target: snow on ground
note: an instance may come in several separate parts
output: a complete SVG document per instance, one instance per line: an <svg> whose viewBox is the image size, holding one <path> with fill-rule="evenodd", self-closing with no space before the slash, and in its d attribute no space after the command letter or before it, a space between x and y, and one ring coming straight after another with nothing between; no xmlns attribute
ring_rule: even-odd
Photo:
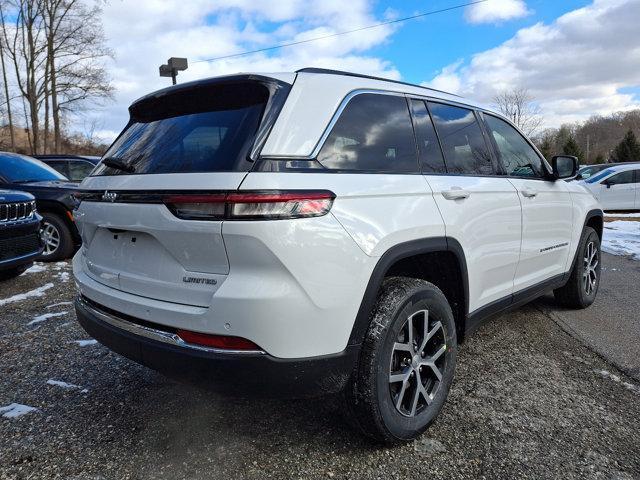
<svg viewBox="0 0 640 480"><path fill-rule="evenodd" d="M73 384L62 381L50 379L45 382L49 385L50 385L62 388L68 390L76 390L81 389L81 393L87 393L88 391L89 390L78 385Z"/></svg>
<svg viewBox="0 0 640 480"><path fill-rule="evenodd" d="M65 272L67 271L59 273L56 276L61 282L66 283L69 279L70 277L69 272Z"/></svg>
<svg viewBox="0 0 640 480"><path fill-rule="evenodd" d="M12 403L12 404L5 406L0 407L0 413L3 417L10 418L16 418L34 411L38 411L37 408L21 404L16 403Z"/></svg>
<svg viewBox="0 0 640 480"><path fill-rule="evenodd" d="M62 312L51 313L47 313L40 315L36 316L29 322L26 324L29 326L40 323L46 320L51 318L60 317L65 315L69 312L65 311L64 311Z"/></svg>
<svg viewBox="0 0 640 480"><path fill-rule="evenodd" d="M69 343L75 343L81 347L89 346L97 344L97 340L92 339L88 340L76 340Z"/></svg>
<svg viewBox="0 0 640 480"><path fill-rule="evenodd" d="M23 274L35 273L39 273L47 270L47 266L45 264L39 263L34 263L31 267L26 270Z"/></svg>
<svg viewBox="0 0 640 480"><path fill-rule="evenodd" d="M622 213L618 214L614 213L606 213L604 214L605 218L611 217L616 218L640 218L640 213Z"/></svg>
<svg viewBox="0 0 640 480"><path fill-rule="evenodd" d="M12 296L4 299L0 299L0 306L3 306L7 304L22 301L29 298L36 297L40 297L44 295L46 291L55 285L52 283L48 283L30 291Z"/></svg>
<svg viewBox="0 0 640 480"><path fill-rule="evenodd" d="M606 222L605 221L602 245L602 250L608 253L616 255L628 255L636 260L640 260L640 222L619 220Z"/></svg>

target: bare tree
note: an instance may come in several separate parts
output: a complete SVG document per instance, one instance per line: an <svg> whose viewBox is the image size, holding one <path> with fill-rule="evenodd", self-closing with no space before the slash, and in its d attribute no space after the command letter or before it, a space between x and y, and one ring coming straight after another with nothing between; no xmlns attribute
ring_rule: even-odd
<svg viewBox="0 0 640 480"><path fill-rule="evenodd" d="M0 35L0 64L1 64L5 98L9 132L10 132L11 149L15 151L15 139L12 113L11 106L11 100L4 54L5 47L4 40ZM3 6L0 2L0 20L4 26L4 13Z"/></svg>
<svg viewBox="0 0 640 480"><path fill-rule="evenodd" d="M86 2L79 0L42 0L45 25L51 102L54 130L54 150L59 151L61 144L61 113L72 112L82 107L86 102L97 101L111 97L113 92L106 70L100 61L105 57L112 56L111 51L105 46L106 42L100 20L101 11L98 3L89 8Z"/></svg>
<svg viewBox="0 0 640 480"><path fill-rule="evenodd" d="M40 109L43 99L45 84L47 80L45 71L46 57L43 41L43 26L41 5L39 0L10 0L6 2L5 8L9 8L14 21L10 27L7 23L8 14L3 11L2 35L4 44L9 57L12 62L15 72L17 86L26 104L25 113L25 121L30 127L30 145L32 153L38 153L40 149Z"/></svg>
<svg viewBox="0 0 640 480"><path fill-rule="evenodd" d="M497 109L517 126L528 136L533 135L538 129L542 123L542 118L539 106L535 104L527 89L521 88L517 88L512 90L504 91L495 96L493 101Z"/></svg>

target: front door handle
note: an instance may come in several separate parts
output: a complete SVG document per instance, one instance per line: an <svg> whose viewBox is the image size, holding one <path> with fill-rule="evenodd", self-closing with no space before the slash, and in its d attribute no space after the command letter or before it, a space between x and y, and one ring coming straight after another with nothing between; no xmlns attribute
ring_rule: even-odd
<svg viewBox="0 0 640 480"><path fill-rule="evenodd" d="M465 199L470 196L470 192L459 187L454 186L449 190L445 190L441 192L444 198L450 200L454 200Z"/></svg>
<svg viewBox="0 0 640 480"><path fill-rule="evenodd" d="M521 192L524 197L531 198L536 197L538 192L536 190L528 189L524 188L526 189L522 189Z"/></svg>

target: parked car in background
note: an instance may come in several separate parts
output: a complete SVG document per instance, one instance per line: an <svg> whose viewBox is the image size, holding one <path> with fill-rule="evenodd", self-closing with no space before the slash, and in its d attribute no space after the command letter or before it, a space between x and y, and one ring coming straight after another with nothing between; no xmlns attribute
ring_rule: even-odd
<svg viewBox="0 0 640 480"><path fill-rule="evenodd" d="M487 317L525 303L553 289L558 302L571 308L585 308L595 300L599 283L603 214L596 200L580 183L560 181L577 173L576 157L555 156L550 166L531 142L509 120L460 97L424 87L355 74L307 68L295 73L235 75L182 84L143 97L129 108L131 120L91 175L82 182L77 213L84 241L72 264L79 295L76 304L77 319L89 334L115 351L176 378L212 384L223 390L252 395L265 390L271 395L292 397L345 392L352 421L375 440L391 443L412 440L432 423L445 402L454 376L458 343Z"/></svg>
<svg viewBox="0 0 640 480"><path fill-rule="evenodd" d="M74 182L80 182L91 173L100 160L100 156L61 155L50 154L52 155L34 155L34 157L52 167L68 179Z"/></svg>
<svg viewBox="0 0 640 480"><path fill-rule="evenodd" d="M640 164L621 164L607 168L592 176L584 181L584 183L599 201L604 210L640 210Z"/></svg>
<svg viewBox="0 0 640 480"><path fill-rule="evenodd" d="M0 188L26 191L32 194L35 198L39 214L43 217L42 228L45 245L41 257L42 261L56 261L68 258L72 255L81 241L77 228L74 221L73 210L76 204L74 194L79 184L70 182L63 175L39 160L23 155L5 152L0 152Z"/></svg>
<svg viewBox="0 0 640 480"><path fill-rule="evenodd" d="M598 173L604 170L613 166L622 165L628 165L631 163L611 163L603 164L587 165L583 166L579 169L577 174L576 179L580 180L581 179L585 180Z"/></svg>
<svg viewBox="0 0 640 480"><path fill-rule="evenodd" d="M43 251L43 244L40 233L40 226L41 218L37 212L35 198L30 193L7 190L0 190L0 280L5 280L19 275L24 272Z"/></svg>

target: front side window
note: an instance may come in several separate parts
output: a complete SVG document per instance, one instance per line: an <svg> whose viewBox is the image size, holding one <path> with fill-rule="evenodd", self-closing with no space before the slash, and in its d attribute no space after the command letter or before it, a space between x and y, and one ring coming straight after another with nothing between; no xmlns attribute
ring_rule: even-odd
<svg viewBox="0 0 640 480"><path fill-rule="evenodd" d="M506 122L498 118L491 115L485 115L485 120L489 130L496 144L498 153L506 171L507 175L521 177L544 177L544 171L540 157L522 136L519 132Z"/></svg>
<svg viewBox="0 0 640 480"><path fill-rule="evenodd" d="M351 99L339 118L325 142L318 156L318 160L325 168L334 170L400 173L419 173L413 129L407 103L405 97L379 94L360 94Z"/></svg>
<svg viewBox="0 0 640 480"><path fill-rule="evenodd" d="M415 99L410 100L410 101L419 153L420 161L423 173L445 173L446 169L441 149L436 135L435 130L424 101Z"/></svg>
<svg viewBox="0 0 640 480"><path fill-rule="evenodd" d="M85 161L69 161L69 179L73 181L81 181L90 174L95 167L92 163Z"/></svg>
<svg viewBox="0 0 640 480"><path fill-rule="evenodd" d="M605 182L610 185L627 184L634 183L634 173L632 170L628 170L609 177Z"/></svg>
<svg viewBox="0 0 640 480"><path fill-rule="evenodd" d="M429 102L428 104L444 153L448 173L455 174L490 175L495 173L490 153L483 136L481 128L472 110L455 106Z"/></svg>

